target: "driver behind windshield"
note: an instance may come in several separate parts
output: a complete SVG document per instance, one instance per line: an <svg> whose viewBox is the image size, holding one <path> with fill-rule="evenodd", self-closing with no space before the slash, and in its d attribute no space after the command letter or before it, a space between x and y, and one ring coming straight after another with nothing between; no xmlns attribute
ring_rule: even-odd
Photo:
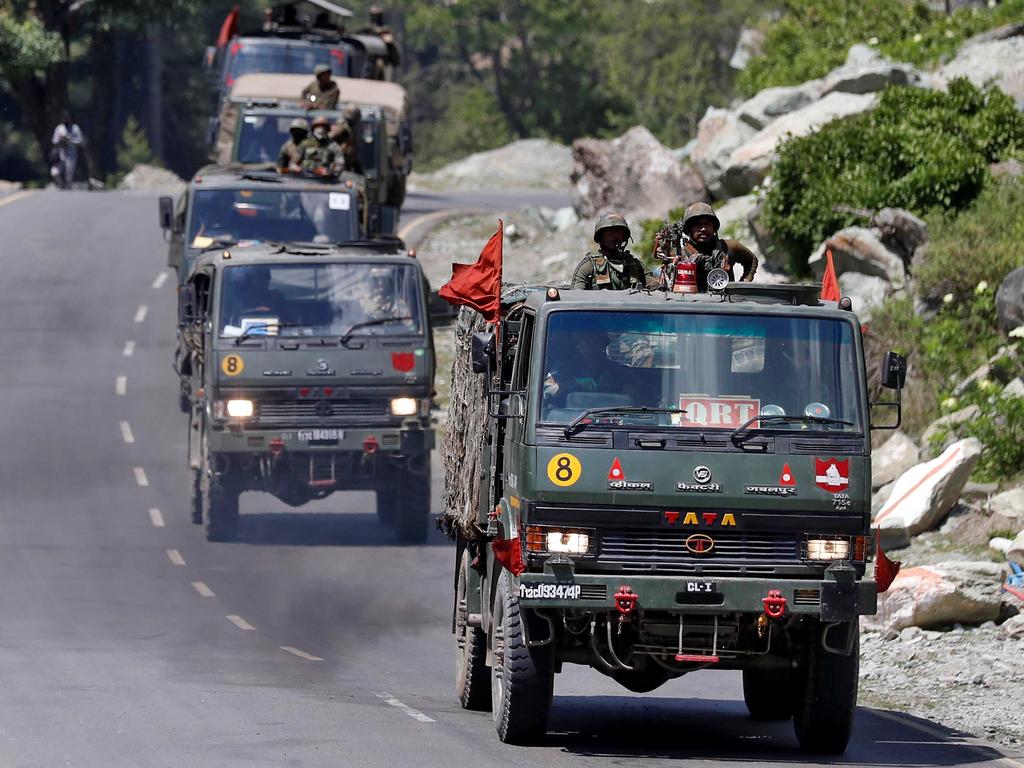
<svg viewBox="0 0 1024 768"><path fill-rule="evenodd" d="M615 402L608 401L607 405L621 405L623 383L628 379L628 368L612 361L608 355L609 337L604 331L582 330L576 333L562 334L548 351L548 365L544 380L544 399L546 407L565 408L570 395L574 393L613 393Z"/></svg>
<svg viewBox="0 0 1024 768"><path fill-rule="evenodd" d="M226 309L224 316L230 320L230 325L241 327L243 318L248 317L264 317L280 323L281 319L280 313L285 309L285 297L278 291L270 288L271 274L269 268L254 266L240 266L229 269L227 278Z"/></svg>

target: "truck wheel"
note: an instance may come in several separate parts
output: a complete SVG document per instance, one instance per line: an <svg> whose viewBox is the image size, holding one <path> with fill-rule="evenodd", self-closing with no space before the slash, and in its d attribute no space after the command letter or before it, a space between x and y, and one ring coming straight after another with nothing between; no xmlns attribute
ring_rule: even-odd
<svg viewBox="0 0 1024 768"><path fill-rule="evenodd" d="M517 598L512 592L511 573L503 570L500 577L491 626L490 647L492 655L491 690L493 719L501 742L516 744L527 744L539 742L546 733L553 692L553 668L550 646L526 647L523 629L524 619Z"/></svg>
<svg viewBox="0 0 1024 768"><path fill-rule="evenodd" d="M190 514L191 522L196 525L202 525L203 521L203 494L202 490L203 482L203 474L202 470L190 470L191 476L190 503Z"/></svg>
<svg viewBox="0 0 1024 768"><path fill-rule="evenodd" d="M396 535L399 542L403 544L421 544L426 541L429 529L430 515L431 482L429 473L421 476L406 472L402 473L396 493L397 500L395 517Z"/></svg>
<svg viewBox="0 0 1024 768"><path fill-rule="evenodd" d="M802 666L796 673L796 697L794 713L794 724L797 738L802 749L808 752L827 754L839 754L844 751L850 738L858 691L859 657L859 627L855 622L851 629L855 634L851 652L846 656L827 652L822 646L820 632L814 632Z"/></svg>
<svg viewBox="0 0 1024 768"><path fill-rule="evenodd" d="M752 718L756 720L776 721L787 720L793 716L794 706L794 685L792 670L760 669L744 669L742 673L744 701Z"/></svg>
<svg viewBox="0 0 1024 768"><path fill-rule="evenodd" d="M395 487L385 487L376 490L376 512L379 523L383 526L390 527L394 524L397 511L397 507L399 502Z"/></svg>
<svg viewBox="0 0 1024 768"><path fill-rule="evenodd" d="M240 491L229 479L213 477L210 467L215 463L207 456L202 473L202 506L203 516L206 522L206 537L208 541L218 542L231 540L236 535L239 518L239 501Z"/></svg>
<svg viewBox="0 0 1024 768"><path fill-rule="evenodd" d="M481 628L468 626L468 582L469 554L466 550L462 556L459 568L456 591L455 631L456 643L456 689L463 709L477 711L488 711L491 704L490 676L486 665L487 637Z"/></svg>

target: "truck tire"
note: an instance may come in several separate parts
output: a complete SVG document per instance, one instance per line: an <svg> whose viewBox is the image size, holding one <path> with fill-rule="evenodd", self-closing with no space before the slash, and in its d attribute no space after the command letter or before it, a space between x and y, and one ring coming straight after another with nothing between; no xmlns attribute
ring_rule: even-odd
<svg viewBox="0 0 1024 768"><path fill-rule="evenodd" d="M463 552L460 562L457 580L455 614L456 660L456 688L462 708L473 711L489 711L491 704L490 674L486 664L487 646L487 636L480 627L468 626L468 582L469 554L468 550Z"/></svg>
<svg viewBox="0 0 1024 768"><path fill-rule="evenodd" d="M859 668L859 626L855 623L851 630L855 633L850 655L841 655L828 652L822 647L820 631L813 633L801 668L797 670L794 721L796 735L802 751L824 754L840 754L845 750L851 735L853 719L856 708Z"/></svg>
<svg viewBox="0 0 1024 768"><path fill-rule="evenodd" d="M430 523L431 480L429 473L420 476L404 470L399 478L395 478L399 483L396 494L397 500L394 522L397 540L402 544L421 544L426 541Z"/></svg>
<svg viewBox="0 0 1024 768"><path fill-rule="evenodd" d="M206 540L213 542L229 541L236 536L239 519L239 501L240 491L229 479L214 476L211 468L216 464L207 452L204 457L204 466L202 470L201 497L203 517L206 523Z"/></svg>
<svg viewBox="0 0 1024 768"><path fill-rule="evenodd" d="M491 625L490 648L492 655L491 690L493 718L498 736L502 742L514 744L529 744L539 742L545 736L552 699L554 674L550 646L528 647L525 643L523 627L524 619L516 596L512 591L511 573L504 569L500 576Z"/></svg>
<svg viewBox="0 0 1024 768"><path fill-rule="evenodd" d="M196 525L203 525L203 494L202 490L203 482L203 472L199 469L190 470L191 477L190 500L190 514L191 522Z"/></svg>
<svg viewBox="0 0 1024 768"><path fill-rule="evenodd" d="M751 717L756 720L773 721L780 721L792 718L794 711L794 682L792 670L778 669L744 669L742 673L744 700Z"/></svg>

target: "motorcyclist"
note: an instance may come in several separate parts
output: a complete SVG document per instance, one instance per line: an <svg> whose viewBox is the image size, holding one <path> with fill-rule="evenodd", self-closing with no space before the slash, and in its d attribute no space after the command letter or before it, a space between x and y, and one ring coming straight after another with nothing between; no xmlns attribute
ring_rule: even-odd
<svg viewBox="0 0 1024 768"><path fill-rule="evenodd" d="M70 189L73 183L78 159L78 149L85 141L80 127L73 121L69 112L64 110L61 117L61 122L55 127L52 137L51 162L50 173L54 183L62 189Z"/></svg>

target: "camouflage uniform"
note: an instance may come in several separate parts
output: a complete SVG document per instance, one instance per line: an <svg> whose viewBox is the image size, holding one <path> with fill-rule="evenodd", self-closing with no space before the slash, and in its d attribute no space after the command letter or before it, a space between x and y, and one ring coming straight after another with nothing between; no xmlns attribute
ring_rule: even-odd
<svg viewBox="0 0 1024 768"><path fill-rule="evenodd" d="M343 153L341 147L335 142L328 139L322 141L312 136L299 143L297 149L300 154L300 164L304 172L313 173L322 168L332 173L336 173L343 160Z"/></svg>
<svg viewBox="0 0 1024 768"><path fill-rule="evenodd" d="M656 288L658 284L657 280L647 273L642 263L626 250L606 250L602 247L600 251L588 253L579 263L572 274L571 289L598 290L602 289L623 290L639 286L647 288ZM608 213L599 217L595 224L594 241L601 245L600 235L603 231L613 229L624 229L629 236L629 228L624 218L616 213Z"/></svg>
<svg viewBox="0 0 1024 768"><path fill-rule="evenodd" d="M697 266L697 288L700 293L708 291L707 276L713 268L722 268L727 272L731 281L736 280L733 271L736 264L743 266L744 271L741 280L745 282L752 281L758 267L758 260L755 254L736 240L731 239L725 240L716 237L710 249L700 250L691 240L684 245L684 249L693 259ZM716 233L720 225L720 221L711 206L705 203L694 203L686 209L682 222L683 230L689 234L687 227L689 223L698 218L712 218L716 223Z"/></svg>
<svg viewBox="0 0 1024 768"><path fill-rule="evenodd" d="M313 72L318 76L302 90L301 97L307 108L313 108L327 110L336 109L340 96L340 90L336 81L329 79L326 86L322 87L319 80L319 75L324 72L330 73L330 68L326 65L318 65Z"/></svg>
<svg viewBox="0 0 1024 768"><path fill-rule="evenodd" d="M300 130L305 132L308 138L309 126L303 118L296 118L292 123L290 127L292 135L282 146L279 152L277 164L277 168L283 171L291 170L295 167L300 167L302 156L299 146L306 139L295 140L295 133Z"/></svg>

